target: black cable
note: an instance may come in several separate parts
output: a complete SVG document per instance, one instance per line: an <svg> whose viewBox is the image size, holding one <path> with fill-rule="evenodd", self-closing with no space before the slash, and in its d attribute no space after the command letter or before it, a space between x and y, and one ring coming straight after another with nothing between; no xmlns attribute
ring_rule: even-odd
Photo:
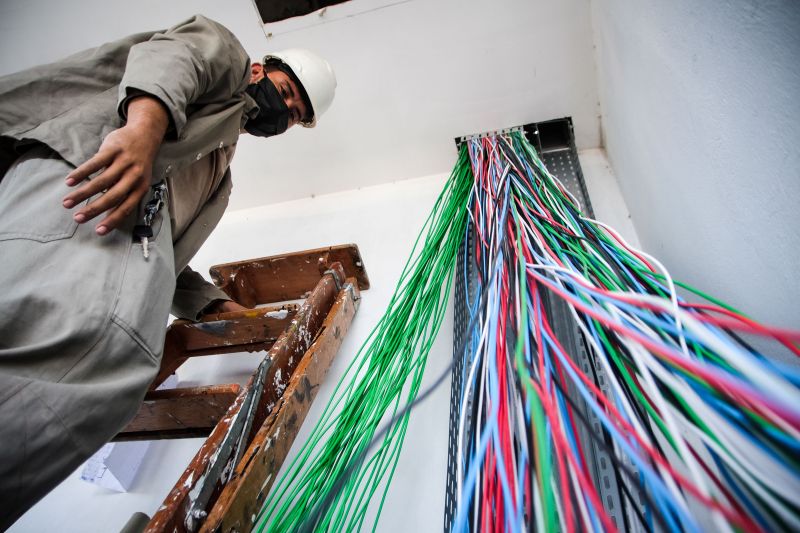
<svg viewBox="0 0 800 533"><path fill-rule="evenodd" d="M629 475L635 485L639 485L638 473L631 473L629 467L620 462L615 453L612 445L605 440L599 438L581 410L564 390L556 377L553 373L553 380L569 404L573 406L574 410L589 431L589 435L609 456L610 460L616 465L623 465L622 470ZM632 401L631 393L627 388L623 387L623 392L628 398L630 403L636 408L639 419L648 422L650 419L642 406L638 402ZM620 483L619 477L617 477L617 485L623 487L623 489L634 504L634 510L645 528L647 529L646 522L628 489L625 483ZM616 333L609 330L607 338L609 343L614 345L619 352L621 357L629 357L621 343L616 342ZM659 453L663 456L663 451L649 423L644 422L643 427ZM581 333L581 338L587 351L587 356L594 375L594 383L598 384L597 374L593 360L586 344L586 340ZM539 296L553 315L554 311L549 292L545 292ZM645 495L652 506L657 509L650 495L645 489L641 491ZM621 381L622 378L621 373L615 365L610 366ZM534 370L527 361L525 362L529 372ZM610 439L606 429L603 426L602 430L605 436ZM664 523L660 522L660 526L664 527L665 532L669 530ZM656 515L663 522L663 517L656 514ZM618 474L620 469L616 468L615 474ZM630 531L626 526L626 531Z"/></svg>
<svg viewBox="0 0 800 533"><path fill-rule="evenodd" d="M587 429L590 436L607 454L614 466L626 474L631 480L638 481L638 472L633 471L629 466L625 464L617 457L613 447L608 445L604 440L597 435L591 424L571 397L566 392L554 373L551 381L555 383L564 398L573 408L573 412ZM659 527L664 531L671 531L660 514L656 512L653 515L658 523ZM648 491L644 490L642 493L650 505L655 509L659 508ZM646 521L644 517L635 505L636 513L645 528L648 529ZM526 365L530 373L534 370L532 367L526 360Z"/></svg>
<svg viewBox="0 0 800 533"><path fill-rule="evenodd" d="M653 421L646 409L634 396L632 391L627 387L621 387L628 401L628 403L636 413L637 417L642 423L642 427L646 432L650 441L658 453L663 457L665 456L663 449L652 427ZM615 331L604 329L608 342L613 345L621 357L631 363L632 359L623 343L619 342L618 335ZM624 377L620 369L615 365L611 365L612 370L620 383L625 383Z"/></svg>
<svg viewBox="0 0 800 533"><path fill-rule="evenodd" d="M615 468L614 473L615 481L618 488L618 495L623 507L623 521L624 531L632 531L626 509L632 504L636 512L639 513L638 507L628 491L626 484L622 479L620 471ZM587 342L582 334L581 337L582 345L592 373L593 382L598 386L600 386L598 373L595 362ZM605 442L609 447L613 447L611 435L605 427L601 425L601 433ZM620 490L624 491L627 499L620 494Z"/></svg>

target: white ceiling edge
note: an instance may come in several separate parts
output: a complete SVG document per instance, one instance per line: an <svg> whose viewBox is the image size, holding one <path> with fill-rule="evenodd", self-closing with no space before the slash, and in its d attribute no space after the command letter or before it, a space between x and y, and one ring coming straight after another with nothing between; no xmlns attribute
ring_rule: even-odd
<svg viewBox="0 0 800 533"><path fill-rule="evenodd" d="M344 18L354 16L399 4L410 2L415 0L350 0L343 3L322 8L304 16L294 17L276 22L263 24L265 33L268 38L332 22ZM251 0L257 12L255 0Z"/></svg>

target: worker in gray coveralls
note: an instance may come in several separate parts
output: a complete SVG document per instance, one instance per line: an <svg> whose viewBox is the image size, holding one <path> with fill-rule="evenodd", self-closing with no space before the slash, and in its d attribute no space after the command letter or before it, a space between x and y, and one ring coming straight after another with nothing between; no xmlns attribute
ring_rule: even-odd
<svg viewBox="0 0 800 533"><path fill-rule="evenodd" d="M229 166L241 129L258 136L278 135L296 123L312 128L332 102L337 81L329 64L308 51L295 49L267 56L262 64L252 64L239 42L225 27L200 15L167 30L136 34L72 56L57 62L0 78L0 531L6 528L120 430L133 417L158 369L170 307L177 317L195 319L206 313L243 309L186 266L223 215L232 186Z"/></svg>

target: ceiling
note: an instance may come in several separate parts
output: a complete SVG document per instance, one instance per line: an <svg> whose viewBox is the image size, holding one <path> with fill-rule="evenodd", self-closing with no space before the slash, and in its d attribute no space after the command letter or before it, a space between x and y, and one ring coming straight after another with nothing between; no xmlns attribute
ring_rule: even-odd
<svg viewBox="0 0 800 533"><path fill-rule="evenodd" d="M234 187L230 209L238 209L450 171L455 155L453 140L457 136L564 116L573 116L579 149L601 145L591 18L588 0L356 0L328 8L323 17L316 13L263 28L251 0L214 1L210 0L140 0L134 8L124 0L83 0L79 10L71 3L42 0L4 0L0 5L0 46L6 51L0 59L0 75L50 60L125 34L169 26L199 11L231 28L253 58L288 47L307 47L328 58L338 77L337 97L331 109L315 129L294 128L281 136L265 140L242 135L233 165Z"/></svg>

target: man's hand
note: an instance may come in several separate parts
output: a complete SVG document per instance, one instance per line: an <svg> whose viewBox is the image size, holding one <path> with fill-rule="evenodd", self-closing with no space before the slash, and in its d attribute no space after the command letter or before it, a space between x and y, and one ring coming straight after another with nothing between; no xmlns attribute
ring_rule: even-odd
<svg viewBox="0 0 800 533"><path fill-rule="evenodd" d="M120 225L125 218L136 209L140 201L149 189L153 163L169 124L168 112L156 98L141 95L128 103L128 123L107 135L96 154L65 177L67 186L74 186L82 182L98 171L102 172L65 197L62 206L69 209L105 190L103 195L74 214L75 221L82 224L107 211L107 216L96 226L97 235L105 235Z"/></svg>
<svg viewBox="0 0 800 533"><path fill-rule="evenodd" d="M225 313L237 311L246 311L250 309L234 301L223 301L216 307L215 312L218 313Z"/></svg>
<svg viewBox="0 0 800 533"><path fill-rule="evenodd" d="M204 308L200 313L199 320L208 321L221 320L221 316L232 312L251 311L251 309L241 305L235 301L229 300L224 300L220 299L214 301Z"/></svg>

